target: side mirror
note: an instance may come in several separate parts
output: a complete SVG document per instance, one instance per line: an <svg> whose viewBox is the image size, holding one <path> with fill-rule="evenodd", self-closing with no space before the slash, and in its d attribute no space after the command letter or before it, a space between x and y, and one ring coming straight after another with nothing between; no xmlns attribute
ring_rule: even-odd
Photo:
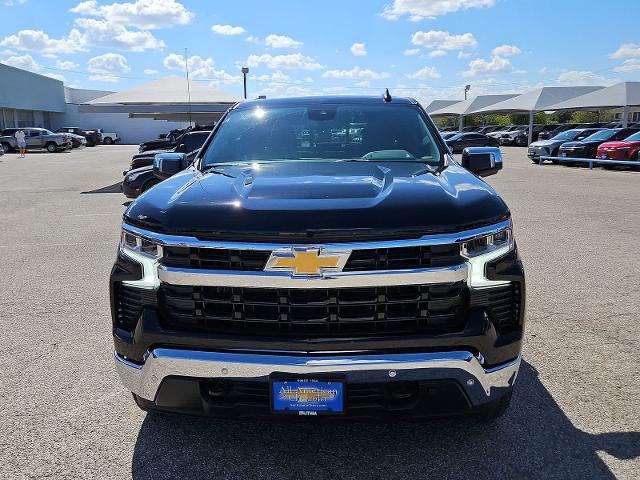
<svg viewBox="0 0 640 480"><path fill-rule="evenodd" d="M185 168L186 155L182 153L162 153L155 156L153 164L153 172L155 177L161 180L164 180L176 174Z"/></svg>
<svg viewBox="0 0 640 480"><path fill-rule="evenodd" d="M471 172L479 176L485 177L495 174L502 169L502 157L499 148L493 147L468 147L463 150L461 161L462 166Z"/></svg>

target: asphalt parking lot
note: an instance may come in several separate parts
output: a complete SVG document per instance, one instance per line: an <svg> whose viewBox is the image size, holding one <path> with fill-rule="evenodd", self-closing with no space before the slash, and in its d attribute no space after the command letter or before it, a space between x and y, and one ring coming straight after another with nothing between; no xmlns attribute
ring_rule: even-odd
<svg viewBox="0 0 640 480"><path fill-rule="evenodd" d="M143 414L120 384L113 366L107 281L118 241L120 219L126 200L116 185L136 146L99 146L69 153L28 155L24 160L11 153L0 158L0 323L3 339L0 355L0 479L27 478L192 478L535 478L640 478L640 371L636 357L640 346L640 264L637 253L640 233L640 173L532 165L521 148L505 148L505 169L489 180L512 208L516 238L527 270L528 306L524 359L510 412L489 426L465 419L432 421L428 423L286 424Z"/></svg>

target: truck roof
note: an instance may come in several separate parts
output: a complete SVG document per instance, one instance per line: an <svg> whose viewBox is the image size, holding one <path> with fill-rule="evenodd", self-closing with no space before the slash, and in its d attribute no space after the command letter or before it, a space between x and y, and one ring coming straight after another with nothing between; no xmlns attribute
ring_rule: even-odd
<svg viewBox="0 0 640 480"><path fill-rule="evenodd" d="M284 106L324 104L380 104L385 103L381 95L375 96L330 95L332 96L313 96L280 98L247 100L239 103L236 107L237 109L252 108L259 106L263 106L267 107L274 106ZM405 97L393 97L389 104L416 104L416 99Z"/></svg>

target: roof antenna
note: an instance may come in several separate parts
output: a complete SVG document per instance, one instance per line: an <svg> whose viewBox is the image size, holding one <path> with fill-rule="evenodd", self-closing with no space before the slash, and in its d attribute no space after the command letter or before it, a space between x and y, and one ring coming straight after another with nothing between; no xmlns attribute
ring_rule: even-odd
<svg viewBox="0 0 640 480"><path fill-rule="evenodd" d="M385 91L385 92L383 95L383 99L385 103L391 102L392 98L390 94L388 87Z"/></svg>

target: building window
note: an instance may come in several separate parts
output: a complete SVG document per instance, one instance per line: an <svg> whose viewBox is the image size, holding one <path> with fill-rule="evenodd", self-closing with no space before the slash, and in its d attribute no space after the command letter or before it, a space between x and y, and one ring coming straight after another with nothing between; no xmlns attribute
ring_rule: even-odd
<svg viewBox="0 0 640 480"><path fill-rule="evenodd" d="M18 123L18 127L29 127L34 125L34 118L33 111L29 110L17 110Z"/></svg>

